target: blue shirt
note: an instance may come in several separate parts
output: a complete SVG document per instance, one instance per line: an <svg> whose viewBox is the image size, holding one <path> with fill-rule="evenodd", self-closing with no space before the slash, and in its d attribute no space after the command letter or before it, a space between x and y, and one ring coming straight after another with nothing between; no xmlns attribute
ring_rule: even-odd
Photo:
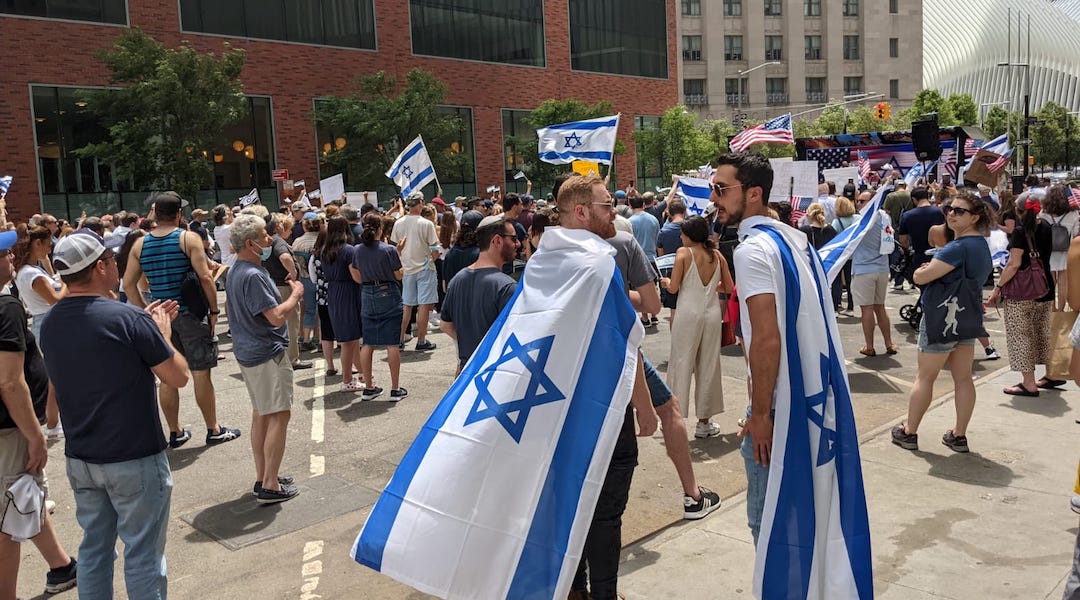
<svg viewBox="0 0 1080 600"><path fill-rule="evenodd" d="M363 283L386 282L393 282L397 281L395 274L397 270L402 269L402 264L397 250L395 246L382 242L378 242L371 247L361 244L356 245L351 264L360 272Z"/></svg>
<svg viewBox="0 0 1080 600"><path fill-rule="evenodd" d="M881 223L883 219L891 228L890 217L883 211L878 211L876 216L867 215L862 218L872 218L873 220L853 254L851 259L852 265L851 272L853 276L858 275L889 272L889 255L880 253L882 233Z"/></svg>
<svg viewBox="0 0 1080 600"><path fill-rule="evenodd" d="M288 347L288 333L287 323L275 328L262 313L277 306L281 303L281 297L266 268L243 260L238 260L230 270L226 283L226 302L230 332L233 340L233 351L239 364L245 367L252 367L268 362Z"/></svg>
<svg viewBox="0 0 1080 600"><path fill-rule="evenodd" d="M966 276L981 283L986 281L993 270L993 266L986 238L979 236L962 236L950 242L935 254L934 258L955 267L955 270L941 277L942 283L951 283L957 279Z"/></svg>
<svg viewBox="0 0 1080 600"><path fill-rule="evenodd" d="M674 253L678 248L682 247L680 223L669 221L661 227L657 236L657 247L663 249L665 255Z"/></svg>
<svg viewBox="0 0 1080 600"><path fill-rule="evenodd" d="M658 220L650 214L646 212L640 212L632 215L629 219L633 229L633 234L638 243L641 247L649 260L656 260L657 237L659 233L660 227Z"/></svg>
<svg viewBox="0 0 1080 600"><path fill-rule="evenodd" d="M153 300L176 300L180 305L181 311L187 310L180 293L182 283L188 272L192 270L191 260L180 246L182 230L178 228L163 237L157 237L148 232L144 237L143 245L139 258L140 265L147 278Z"/></svg>
<svg viewBox="0 0 1080 600"><path fill-rule="evenodd" d="M58 404L63 415L66 456L97 464L114 463L148 457L163 451L166 446L159 415L155 377L151 369L170 358L173 352L148 313L133 306L102 297L76 296L62 299L50 310L42 324L41 344L49 377L55 387Z"/></svg>

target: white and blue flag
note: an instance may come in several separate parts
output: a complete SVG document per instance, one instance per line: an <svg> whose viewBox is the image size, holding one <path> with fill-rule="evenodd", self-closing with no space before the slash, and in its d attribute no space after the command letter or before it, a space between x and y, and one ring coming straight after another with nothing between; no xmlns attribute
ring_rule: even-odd
<svg viewBox="0 0 1080 600"><path fill-rule="evenodd" d="M402 196L406 198L412 193L421 189L426 185L436 179L434 168L421 137L418 135L399 155L386 173L387 177L391 178L400 189Z"/></svg>
<svg viewBox="0 0 1080 600"><path fill-rule="evenodd" d="M676 194L684 200L688 212L701 217L710 204L711 182L707 179L680 177L676 185Z"/></svg>
<svg viewBox="0 0 1080 600"><path fill-rule="evenodd" d="M241 208L245 208L254 204L260 201L260 196L258 188L253 188L249 193L239 198L238 204Z"/></svg>
<svg viewBox="0 0 1080 600"><path fill-rule="evenodd" d="M847 375L830 290L821 262L802 232L786 226L759 224L749 231L755 242L774 248L781 258L782 272L773 275L777 291L775 300L782 343L776 384L774 428L768 480L755 563L753 593L757 599L872 600L873 594L871 543L858 440ZM748 328L748 317L744 317L744 328Z"/></svg>
<svg viewBox="0 0 1080 600"><path fill-rule="evenodd" d="M1008 135L1006 133L982 144L979 149L1001 155L1003 155L1010 151L1008 144Z"/></svg>
<svg viewBox="0 0 1080 600"><path fill-rule="evenodd" d="M904 176L904 180L909 186L914 186L916 182L919 178L925 178L934 168L938 161L936 160L928 163L916 162L908 171Z"/></svg>
<svg viewBox="0 0 1080 600"><path fill-rule="evenodd" d="M856 214L854 221L834 238L817 251L822 263L830 285L842 271L844 266L866 234L872 227L880 226L880 221L874 218L879 212L882 206L884 198L893 191L893 186L882 186L870 202L863 210L861 214Z"/></svg>
<svg viewBox="0 0 1080 600"><path fill-rule="evenodd" d="M446 598L495 599L566 598L579 562L594 509L629 403L636 373L638 350L644 332L629 301L611 246L588 231L549 227L528 264L517 291L423 427L381 495L351 550L358 562L428 594Z"/></svg>
<svg viewBox="0 0 1080 600"><path fill-rule="evenodd" d="M536 130L538 137L538 150L540 161L552 164L568 164L578 159L611 165L613 159L620 114L612 116L553 125Z"/></svg>
<svg viewBox="0 0 1080 600"><path fill-rule="evenodd" d="M9 175L0 177L0 197L5 196L10 187L10 186L13 181L13 177Z"/></svg>

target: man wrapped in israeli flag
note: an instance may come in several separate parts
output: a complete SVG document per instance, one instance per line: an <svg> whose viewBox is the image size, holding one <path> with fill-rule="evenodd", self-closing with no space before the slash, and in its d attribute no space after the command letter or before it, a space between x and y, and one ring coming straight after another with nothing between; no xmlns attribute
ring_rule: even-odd
<svg viewBox="0 0 1080 600"><path fill-rule="evenodd" d="M446 598L567 598L580 562L593 515L618 438L626 430L627 408L639 374L638 349L644 333L631 304L610 245L591 230L547 229L516 292L407 451L356 540L351 554L358 562L424 592ZM606 213L610 225L613 212L609 194ZM616 541L613 564L619 563ZM644 405L652 409L645 391Z"/></svg>
<svg viewBox="0 0 1080 600"><path fill-rule="evenodd" d="M774 177L768 160L757 154L721 155L713 178L712 199L719 219L726 225L738 224L740 243L733 253L743 333L751 383L751 399L741 447L748 479L747 513L757 552L753 588L754 597L765 599L868 600L873 597L869 530L858 443L842 349L825 271L819 256L808 243L806 235L769 217L767 203Z"/></svg>

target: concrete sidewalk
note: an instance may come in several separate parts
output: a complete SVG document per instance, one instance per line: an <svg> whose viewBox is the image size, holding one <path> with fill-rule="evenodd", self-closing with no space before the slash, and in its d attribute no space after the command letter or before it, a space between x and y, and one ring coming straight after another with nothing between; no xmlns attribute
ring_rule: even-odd
<svg viewBox="0 0 1080 600"><path fill-rule="evenodd" d="M1004 395L1001 389L1019 381L1019 375L1003 369L977 384L977 405L968 434L971 454L956 454L941 444L940 437L954 422L951 395L935 401L920 427L920 451L909 452L890 443L890 424L862 436L861 455L872 537L875 598L885 599L1059 599L1072 562L1078 519L1069 507L1080 449L1077 443L1080 413L1080 390L1071 382L1060 391L1043 391L1038 399ZM692 598L751 599L754 550L746 522L745 493L724 500L722 508L701 521L679 523L624 548L619 587L628 599Z"/></svg>

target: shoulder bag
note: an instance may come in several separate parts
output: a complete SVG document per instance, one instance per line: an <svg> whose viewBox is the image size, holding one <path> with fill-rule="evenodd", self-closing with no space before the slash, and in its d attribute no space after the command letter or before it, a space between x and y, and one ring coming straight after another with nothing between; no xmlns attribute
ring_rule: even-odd
<svg viewBox="0 0 1080 600"><path fill-rule="evenodd" d="M1001 298L1008 300L1036 300L1047 294L1049 289L1039 252L1035 246L1030 233L1025 231L1025 235L1028 243L1029 267L1022 269L1018 269L1014 275L1001 289Z"/></svg>
<svg viewBox="0 0 1080 600"><path fill-rule="evenodd" d="M960 277L953 281L947 283L939 279L932 282L925 287L921 299L923 310L923 319L928 342L932 344L950 343L962 340L983 337L987 335L983 325L982 298L982 283L969 277L965 263Z"/></svg>

